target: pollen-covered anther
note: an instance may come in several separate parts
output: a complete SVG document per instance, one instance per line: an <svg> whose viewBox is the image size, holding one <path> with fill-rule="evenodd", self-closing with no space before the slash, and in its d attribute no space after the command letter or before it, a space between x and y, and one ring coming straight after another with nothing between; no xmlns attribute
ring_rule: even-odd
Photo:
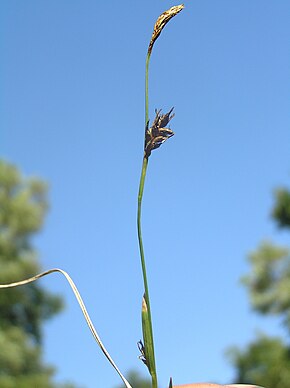
<svg viewBox="0 0 290 388"><path fill-rule="evenodd" d="M159 110L156 109L155 112L156 116L151 127L149 129L149 123L147 123L145 131L145 145L144 149L146 158L150 156L152 150L159 148L161 144L163 144L166 140L174 135L174 132L169 128L165 127L174 116L174 112L172 115L173 107L169 112L163 115L161 113L161 109Z"/></svg>

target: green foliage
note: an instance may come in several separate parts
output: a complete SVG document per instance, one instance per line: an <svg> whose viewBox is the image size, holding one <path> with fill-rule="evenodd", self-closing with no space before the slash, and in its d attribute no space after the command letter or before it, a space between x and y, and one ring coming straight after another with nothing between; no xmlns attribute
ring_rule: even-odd
<svg viewBox="0 0 290 388"><path fill-rule="evenodd" d="M259 313L265 315L276 315L282 319L288 332L290 333L290 250L284 247L280 247L269 242L264 242L259 246L257 250L249 255L249 260L251 265L251 269L248 275L244 276L242 280L249 292L253 309ZM232 362L236 369L236 382L243 383L250 383L272 388L289 388L290 376L290 347L286 340L281 338L272 338L264 335L259 337L244 350L232 349L230 352ZM278 190L276 193L276 202L272 214L273 218L281 227L290 228L290 192L286 190Z"/></svg>
<svg viewBox="0 0 290 388"><path fill-rule="evenodd" d="M128 374L127 379L134 388L150 388L152 387L151 382L147 379L142 378L138 372L134 371L130 371ZM117 387L119 388L123 388L123 384L122 386Z"/></svg>
<svg viewBox="0 0 290 388"><path fill-rule="evenodd" d="M248 345L247 349L243 351L234 348L230 350L230 356L237 369L236 382L239 383L249 383L271 388L289 388L290 376L290 349L285 345L281 339L277 338L272 338L265 336L259 336L256 341Z"/></svg>
<svg viewBox="0 0 290 388"><path fill-rule="evenodd" d="M283 317L285 322L288 326L290 332L290 252L288 249L276 246L270 243L265 242L254 252L249 257L251 265L251 270L249 274L243 278L243 282L247 287L250 293L252 305L255 310L263 314L275 314Z"/></svg>
<svg viewBox="0 0 290 388"><path fill-rule="evenodd" d="M41 364L40 358L41 350L39 346L35 346L29 343L26 333L21 329L13 326L0 331L0 348L4 350L0 354L0 387L5 388L10 388L18 387L25 388L37 386L46 388L52 388L53 386L50 381L53 371L53 369L45 367Z"/></svg>
<svg viewBox="0 0 290 388"><path fill-rule="evenodd" d="M0 388L29 388L33 387L50 388L56 387L51 380L53 369L43 365L41 358L41 327L44 321L60 311L62 307L62 302L60 298L47 292L37 282L26 286L0 290ZM0 160L0 283L10 283L33 276L41 270L37 258L37 254L31 243L32 236L41 229L48 206L47 201L47 185L38 179L27 179L22 177L17 168Z"/></svg>
<svg viewBox="0 0 290 388"><path fill-rule="evenodd" d="M278 225L283 228L289 228L290 226L290 194L289 190L283 188L281 189L276 190L275 195L276 203L273 209L272 214L273 218L277 221Z"/></svg>
<svg viewBox="0 0 290 388"><path fill-rule="evenodd" d="M0 283L14 282L35 275L40 269L35 251L31 244L31 236L41 228L47 208L47 201L46 197L47 187L44 183L36 179L24 179L14 166L0 161L0 205L1 209L0 222ZM40 342L41 336L41 323L59 311L62 305L60 298L52 295L45 291L37 284L33 283L24 287L5 290L1 290L0 297L0 328L4 329L12 325L21 328L35 340Z"/></svg>

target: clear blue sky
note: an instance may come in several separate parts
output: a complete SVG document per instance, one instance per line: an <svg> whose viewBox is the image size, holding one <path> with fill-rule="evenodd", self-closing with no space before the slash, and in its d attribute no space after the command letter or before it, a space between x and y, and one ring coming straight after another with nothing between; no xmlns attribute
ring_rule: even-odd
<svg viewBox="0 0 290 388"><path fill-rule="evenodd" d="M143 231L151 294L158 368L161 387L165 387L171 375L176 383L199 381L230 382L234 372L224 356L225 349L232 344L244 345L254 337L257 327L271 334L283 333L278 321L258 317L250 311L248 297L238 280L249 268L246 259L248 252L256 248L261 240L268 238L287 245L287 235L276 229L269 216L275 186L289 184L290 159L289 154L289 29L290 0L217 0L185 1L185 10L167 25L154 48L151 62L150 85L150 118L154 118L154 108L175 108L176 116L170 124L176 135L151 155L143 202ZM175 3L165 0L130 1L66 0L2 0L0 6L1 50L1 99L0 116L2 157L18 166L26 176L36 175L49 182L51 207L43 229L35 240L44 269L59 267L69 272L79 287L98 331L121 370L137 369L146 375L146 370L138 358L136 343L141 337L140 312L143 291L136 232L136 200L143 152L144 116L144 72L146 51L156 17ZM86 387L111 388L119 384L119 379L94 342L68 286L60 274L43 281L43 286L64 296L67 306L66 311L45 325L45 359L58 367L57 379L61 381L69 379Z"/></svg>

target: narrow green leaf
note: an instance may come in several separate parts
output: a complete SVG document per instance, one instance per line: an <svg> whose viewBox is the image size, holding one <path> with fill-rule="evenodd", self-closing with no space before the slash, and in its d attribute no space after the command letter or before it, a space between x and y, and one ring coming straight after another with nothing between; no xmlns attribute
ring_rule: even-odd
<svg viewBox="0 0 290 388"><path fill-rule="evenodd" d="M157 375L156 374L156 368L155 363L154 348L153 341L152 328L151 323L149 317L147 305L146 301L145 296L143 296L142 301L142 329L143 333L144 349L144 355L145 359L144 362L148 368L149 372L152 377Z"/></svg>

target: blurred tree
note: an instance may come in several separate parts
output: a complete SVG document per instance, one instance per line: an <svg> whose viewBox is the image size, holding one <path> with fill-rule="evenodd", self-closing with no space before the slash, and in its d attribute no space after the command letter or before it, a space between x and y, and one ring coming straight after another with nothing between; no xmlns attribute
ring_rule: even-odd
<svg viewBox="0 0 290 388"><path fill-rule="evenodd" d="M242 281L249 291L252 306L254 310L264 315L276 315L282 319L288 334L290 334L290 250L284 247L280 247L269 242L263 242L257 250L249 255L249 259L251 266L250 273L242 278ZM242 383L250 383L272 388L289 388L290 384L290 345L286 339L268 337L264 335L260 335L253 343L249 344L247 348L242 351L235 348L230 350L230 357L236 369L236 381ZM274 207L272 212L272 216L279 226L290 229L290 192L286 189L276 190Z"/></svg>
<svg viewBox="0 0 290 388"><path fill-rule="evenodd" d="M253 308L261 314L274 315L279 315L283 320L290 333L290 251L286 248L277 246L269 242L263 242L256 251L249 255L249 259L251 264L251 271L249 275L245 276L242 280L249 291Z"/></svg>
<svg viewBox="0 0 290 388"><path fill-rule="evenodd" d="M151 388L152 385L151 384L150 380L146 379L141 377L139 373L135 371L130 371L126 377L127 379L130 383L133 388ZM121 385L117 388L123 388L123 385Z"/></svg>
<svg viewBox="0 0 290 388"><path fill-rule="evenodd" d="M290 383L290 366L289 368L290 358L289 349L280 338L271 338L261 334L253 343L249 344L247 348L243 351L235 348L231 349L229 353L230 357L233 361L237 370L236 373L236 382L243 383L252 383L269 388L288 388Z"/></svg>
<svg viewBox="0 0 290 388"><path fill-rule="evenodd" d="M44 321L60 311L62 307L62 302L60 298L47 292L37 283L33 283L26 286L0 290L0 388L29 388L33 387L52 388L60 386L52 382L53 369L43 364L41 356L41 342L42 336L41 327ZM35 275L40 269L36 252L31 243L31 238L41 228L48 205L46 196L47 186L41 181L37 179L25 179L14 166L0 160L0 284L18 281Z"/></svg>
<svg viewBox="0 0 290 388"><path fill-rule="evenodd" d="M273 209L272 214L273 217L281 228L290 228L290 191L284 188L279 188L275 193L276 203Z"/></svg>

